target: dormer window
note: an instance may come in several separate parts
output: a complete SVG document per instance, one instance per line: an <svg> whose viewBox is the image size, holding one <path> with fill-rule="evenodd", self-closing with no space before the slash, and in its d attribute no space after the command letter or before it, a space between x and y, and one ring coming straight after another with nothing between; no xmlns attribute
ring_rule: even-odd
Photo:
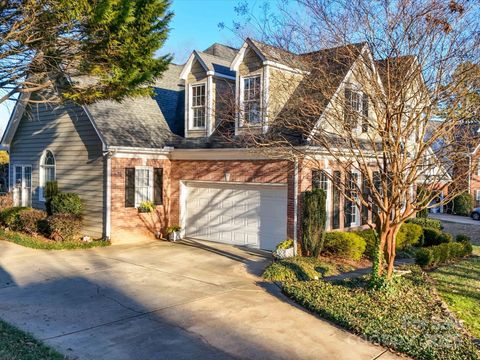
<svg viewBox="0 0 480 360"><path fill-rule="evenodd" d="M206 124L206 84L196 84L191 86L191 124L190 129L204 129Z"/></svg>
<svg viewBox="0 0 480 360"><path fill-rule="evenodd" d="M261 123L261 89L260 83L261 79L259 75L255 76L243 78L243 120L244 124L249 125L256 125Z"/></svg>
<svg viewBox="0 0 480 360"><path fill-rule="evenodd" d="M345 109L344 114L345 126L351 129L356 129L358 126L359 118L362 118L361 128L362 132L368 132L369 125L368 118L368 99L367 95L360 91L347 87L345 90Z"/></svg>

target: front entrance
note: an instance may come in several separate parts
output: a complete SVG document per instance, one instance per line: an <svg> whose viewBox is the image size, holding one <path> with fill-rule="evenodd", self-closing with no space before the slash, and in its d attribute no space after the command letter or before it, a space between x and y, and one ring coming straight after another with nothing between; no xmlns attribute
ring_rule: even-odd
<svg viewBox="0 0 480 360"><path fill-rule="evenodd" d="M14 182L13 195L14 205L16 206L31 207L32 203L32 167L29 165L14 165Z"/></svg>
<svg viewBox="0 0 480 360"><path fill-rule="evenodd" d="M244 245L267 250L273 250L277 244L286 238L287 226L287 186L282 184L255 184L213 183L200 183L190 182L186 184L185 219L185 235L189 237L236 245Z"/></svg>

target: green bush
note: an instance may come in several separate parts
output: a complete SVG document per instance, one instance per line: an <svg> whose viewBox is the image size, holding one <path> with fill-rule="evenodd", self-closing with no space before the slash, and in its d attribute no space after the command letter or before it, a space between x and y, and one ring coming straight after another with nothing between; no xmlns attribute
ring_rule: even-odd
<svg viewBox="0 0 480 360"><path fill-rule="evenodd" d="M7 208L0 212L0 220L3 226L13 229L15 225L18 220L18 215L23 211L29 210L29 208L25 207L9 207L11 208Z"/></svg>
<svg viewBox="0 0 480 360"><path fill-rule="evenodd" d="M440 230L444 229L443 228L440 221L435 219L423 218L414 218L406 220L406 223L411 223L419 225L424 228L432 228Z"/></svg>
<svg viewBox="0 0 480 360"><path fill-rule="evenodd" d="M45 205L48 215L52 215L51 202L53 197L59 194L58 186L58 182L56 181L48 181L45 185L44 195L45 201Z"/></svg>
<svg viewBox="0 0 480 360"><path fill-rule="evenodd" d="M321 189L314 189L311 191L306 191L303 196L302 230L302 250L305 255L317 257L322 250L324 239L326 220L326 193Z"/></svg>
<svg viewBox="0 0 480 360"><path fill-rule="evenodd" d="M466 243L470 243L471 242L471 238L467 235L463 234L458 234L456 237L456 242Z"/></svg>
<svg viewBox="0 0 480 360"><path fill-rule="evenodd" d="M360 260L365 251L366 247L366 241L362 237L355 233L351 232L330 232L325 234L324 252L327 254L334 255L342 258L354 260Z"/></svg>
<svg viewBox="0 0 480 360"><path fill-rule="evenodd" d="M373 259L376 250L376 231L372 229L366 229L368 230L364 230L356 232L356 234L363 238L365 240L366 244L365 252L364 253L369 259Z"/></svg>
<svg viewBox="0 0 480 360"><path fill-rule="evenodd" d="M472 195L467 193L463 193L458 195L453 199L453 210L454 214L461 215L469 216L472 211L473 207L474 200Z"/></svg>
<svg viewBox="0 0 480 360"><path fill-rule="evenodd" d="M451 234L443 232L437 229L429 228L425 228L423 229L424 239L424 246L433 246L438 245L444 243L452 242L453 238Z"/></svg>
<svg viewBox="0 0 480 360"><path fill-rule="evenodd" d="M41 210L33 209L27 209L18 213L15 221L11 229L15 231L20 231L32 235L36 235L41 232L41 223L47 216L46 212Z"/></svg>
<svg viewBox="0 0 480 360"><path fill-rule="evenodd" d="M403 250L411 246L421 245L423 242L423 230L421 226L416 224L408 223L402 224L396 237L396 250Z"/></svg>
<svg viewBox="0 0 480 360"><path fill-rule="evenodd" d="M415 260L418 265L425 267L435 266L454 260L462 258L472 253L472 247L470 243L450 242L448 243L443 243L439 245L433 246L426 248L422 248L417 251L415 256Z"/></svg>
<svg viewBox="0 0 480 360"><path fill-rule="evenodd" d="M71 214L67 214L56 214L49 216L46 220L44 231L46 236L51 239L57 241L71 241L78 240L81 229L82 223L81 218L77 216Z"/></svg>
<svg viewBox="0 0 480 360"><path fill-rule="evenodd" d="M52 197L51 202L51 208L52 214L69 214L77 216L81 216L83 212L83 203L78 194L74 193L60 193Z"/></svg>
<svg viewBox="0 0 480 360"><path fill-rule="evenodd" d="M263 274L264 279L271 281L279 281L283 282L292 281L308 281L323 278L321 277L337 275L341 272L347 272L353 270L353 268L348 266L328 263L318 258L297 256L274 262L266 268Z"/></svg>

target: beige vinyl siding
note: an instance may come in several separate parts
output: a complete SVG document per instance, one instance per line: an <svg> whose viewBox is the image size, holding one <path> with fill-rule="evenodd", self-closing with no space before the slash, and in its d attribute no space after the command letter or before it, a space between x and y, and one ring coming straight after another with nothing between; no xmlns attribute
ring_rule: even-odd
<svg viewBox="0 0 480 360"><path fill-rule="evenodd" d="M54 106L45 104L39 104L28 107L18 127L10 147L10 156L12 167L16 164L32 165L32 206L36 208L44 208L44 204L39 198L39 188L40 180L39 168L40 158L46 149L51 150L55 156L56 164L56 177L61 191L78 193L85 205L84 220L84 234L97 238L103 237L104 211L104 161L102 153L102 143L90 121L81 107L73 105ZM13 182L13 170L9 173Z"/></svg>
<svg viewBox="0 0 480 360"><path fill-rule="evenodd" d="M206 71L203 67L198 61L199 60L194 60L192 64L191 71L188 77L188 82L191 83L206 80L207 76Z"/></svg>
<svg viewBox="0 0 480 360"><path fill-rule="evenodd" d="M214 96L213 101L213 130L219 125L222 120L230 121L234 119L235 105L235 83L233 80L229 80L221 78L213 77L213 92Z"/></svg>
<svg viewBox="0 0 480 360"><path fill-rule="evenodd" d="M261 72L262 68L263 68L263 64L260 58L256 53L254 50L249 47L248 47L245 52L244 58L241 64L240 65L239 69L241 76L244 76L248 74Z"/></svg>

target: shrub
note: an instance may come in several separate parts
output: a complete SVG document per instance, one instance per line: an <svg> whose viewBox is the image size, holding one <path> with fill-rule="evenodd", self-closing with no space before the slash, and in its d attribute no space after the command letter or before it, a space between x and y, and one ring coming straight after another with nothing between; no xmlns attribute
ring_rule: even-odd
<svg viewBox="0 0 480 360"><path fill-rule="evenodd" d="M6 193L8 194L0 195L0 211L5 209L13 207L13 198L12 193Z"/></svg>
<svg viewBox="0 0 480 360"><path fill-rule="evenodd" d="M414 218L406 220L406 223L411 223L419 225L424 228L431 228L435 229L442 230L443 228L440 221L435 219L423 218Z"/></svg>
<svg viewBox="0 0 480 360"><path fill-rule="evenodd" d="M44 196L45 200L45 204L46 210L49 215L52 215L51 202L54 196L58 195L59 192L58 187L58 182L56 181L48 181L45 185Z"/></svg>
<svg viewBox="0 0 480 360"><path fill-rule="evenodd" d="M0 220L3 226L14 229L16 222L17 222L19 213L23 211L30 209L26 207L10 207L0 212Z"/></svg>
<svg viewBox="0 0 480 360"><path fill-rule="evenodd" d="M419 218L428 218L428 208L425 208L423 209L418 212L417 211L416 217Z"/></svg>
<svg viewBox="0 0 480 360"><path fill-rule="evenodd" d="M287 239L281 242L282 243L277 244L276 249L276 250L283 249L288 249L293 247L294 245L294 243L292 239Z"/></svg>
<svg viewBox="0 0 480 360"><path fill-rule="evenodd" d="M471 242L471 238L467 235L463 234L458 234L456 237L456 242L466 243L470 243Z"/></svg>
<svg viewBox="0 0 480 360"><path fill-rule="evenodd" d="M444 243L452 242L453 238L451 234L443 232L437 229L429 228L425 228L423 229L424 239L424 246L431 246L438 245Z"/></svg>
<svg viewBox="0 0 480 360"><path fill-rule="evenodd" d="M463 193L458 195L453 199L453 212L458 215L462 215L469 216L472 211L473 207L473 203L474 203L472 195L467 193Z"/></svg>
<svg viewBox="0 0 480 360"><path fill-rule="evenodd" d="M19 212L12 227L12 230L19 231L32 235L35 235L42 232L42 227L41 223L47 216L46 212L41 210L33 209L26 209Z"/></svg>
<svg viewBox="0 0 480 360"><path fill-rule="evenodd" d="M52 197L51 202L51 208L52 214L69 214L77 216L81 216L83 209L83 203L77 193L60 193Z"/></svg>
<svg viewBox="0 0 480 360"><path fill-rule="evenodd" d="M323 245L326 220L326 193L321 189L313 189L315 190L305 192L303 198L302 230L302 251L308 256L318 256L322 250Z"/></svg>
<svg viewBox="0 0 480 360"><path fill-rule="evenodd" d="M472 253L472 247L470 243L448 242L450 243L443 243L439 245L433 246L426 248L422 248L417 251L415 257L416 263L421 266L436 266L452 260L459 259L468 255Z"/></svg>
<svg viewBox="0 0 480 360"><path fill-rule="evenodd" d="M334 255L343 258L354 260L360 260L362 256L365 251L366 246L366 242L364 238L355 233L351 232L330 232L325 234L324 252L328 254Z"/></svg>
<svg viewBox="0 0 480 360"><path fill-rule="evenodd" d="M409 223L402 224L396 237L396 249L400 250L404 250L406 248L410 246L421 245L423 242L423 230L421 226L416 224Z"/></svg>
<svg viewBox="0 0 480 360"><path fill-rule="evenodd" d="M80 217L70 214L55 214L50 216L46 219L44 231L46 236L53 240L58 241L70 241L77 240L79 236L81 230L82 222Z"/></svg>
<svg viewBox="0 0 480 360"><path fill-rule="evenodd" d="M356 232L356 234L363 238L365 240L366 244L365 252L364 253L368 258L373 259L374 255L375 250L376 252L376 231L372 229L366 229L368 230L364 230Z"/></svg>

